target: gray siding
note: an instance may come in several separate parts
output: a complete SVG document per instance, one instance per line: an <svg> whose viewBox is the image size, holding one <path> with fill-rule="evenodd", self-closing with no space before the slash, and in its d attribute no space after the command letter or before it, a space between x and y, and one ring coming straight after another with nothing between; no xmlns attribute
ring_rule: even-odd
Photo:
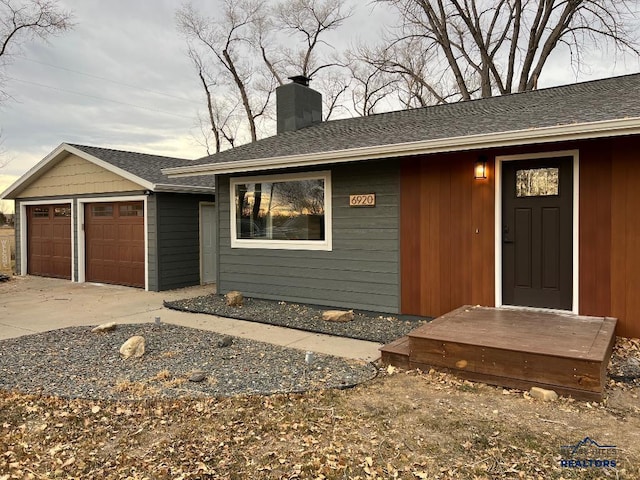
<svg viewBox="0 0 640 480"><path fill-rule="evenodd" d="M394 313L399 312L399 167L392 161L379 161L332 167L332 197L333 251L310 251L255 249L231 249L230 244L230 211L229 176L220 177L218 183L219 245L218 292L223 293L233 290L240 290L247 296ZM349 194L376 193L376 206L372 208L349 208Z"/></svg>
<svg viewBox="0 0 640 480"><path fill-rule="evenodd" d="M158 290L165 290L200 284L200 258L199 205L201 201L213 202L214 195L202 195L168 194L156 194L157 210L157 248Z"/></svg>
<svg viewBox="0 0 640 480"><path fill-rule="evenodd" d="M157 234L157 195L151 195L147 197L147 223L148 243L147 247L148 275L148 290L153 291L159 291L158 270Z"/></svg>

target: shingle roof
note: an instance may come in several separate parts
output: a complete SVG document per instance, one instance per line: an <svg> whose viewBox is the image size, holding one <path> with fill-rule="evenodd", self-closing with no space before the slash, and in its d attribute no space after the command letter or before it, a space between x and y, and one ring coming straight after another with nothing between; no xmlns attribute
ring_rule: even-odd
<svg viewBox="0 0 640 480"><path fill-rule="evenodd" d="M185 166L193 164L192 160L183 159L126 151L74 144L66 144L140 178L156 185L165 185L207 187L213 188L213 179L210 175L175 178L170 178L162 173L161 169L165 168Z"/></svg>
<svg viewBox="0 0 640 480"><path fill-rule="evenodd" d="M283 133L194 161L192 165L310 154L357 148L488 134L629 118L640 118L640 73L612 78L464 102L323 122L296 131Z"/></svg>

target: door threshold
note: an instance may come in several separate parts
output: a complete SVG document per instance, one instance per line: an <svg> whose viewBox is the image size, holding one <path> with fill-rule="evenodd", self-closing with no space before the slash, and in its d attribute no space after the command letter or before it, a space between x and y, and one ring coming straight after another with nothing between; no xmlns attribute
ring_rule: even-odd
<svg viewBox="0 0 640 480"><path fill-rule="evenodd" d="M526 311L546 313L551 313L576 316L580 315L572 310L557 309L538 307L523 306L513 305L503 305L497 308L501 309Z"/></svg>

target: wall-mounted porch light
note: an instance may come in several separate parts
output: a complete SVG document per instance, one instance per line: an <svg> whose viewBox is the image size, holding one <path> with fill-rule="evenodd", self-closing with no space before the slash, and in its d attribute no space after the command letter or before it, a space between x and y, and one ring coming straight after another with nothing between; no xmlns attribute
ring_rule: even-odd
<svg viewBox="0 0 640 480"><path fill-rule="evenodd" d="M487 157L483 155L479 156L474 165L474 179L487 179Z"/></svg>

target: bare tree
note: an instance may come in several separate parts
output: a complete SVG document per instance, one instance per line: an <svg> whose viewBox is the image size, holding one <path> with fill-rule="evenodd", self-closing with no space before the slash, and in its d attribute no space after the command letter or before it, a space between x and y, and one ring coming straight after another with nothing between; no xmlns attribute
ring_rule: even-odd
<svg viewBox="0 0 640 480"><path fill-rule="evenodd" d="M272 89L264 96L255 95L254 90L258 84L260 76L251 60L251 52L247 51L250 47L249 40L254 22L263 16L263 2L254 0L225 0L221 16L215 21L205 17L195 10L192 4L184 5L177 13L178 25L189 41L211 56L235 87L239 95L249 127L251 141L257 140L256 120L264 115L268 106Z"/></svg>
<svg viewBox="0 0 640 480"><path fill-rule="evenodd" d="M9 98L4 89L4 82L3 71L12 52L17 51L24 42L36 38L45 40L49 37L65 31L72 27L72 14L59 8L56 2L51 0L25 0L21 1L9 0L0 0L0 101ZM2 134L0 130L0 167L4 166L10 160L2 160L4 152L2 148Z"/></svg>
<svg viewBox="0 0 640 480"><path fill-rule="evenodd" d="M347 51L343 61L349 72L351 79L350 89L352 106L355 113L360 116L365 116L377 113L381 103L397 92L398 77L389 73L383 69L373 61L364 61L365 58L378 58L368 53L368 47L362 45L354 51Z"/></svg>
<svg viewBox="0 0 640 480"><path fill-rule="evenodd" d="M287 48L281 49L286 60L286 67L295 74L313 78L320 70L339 65L329 60L328 56L323 56L319 50L321 46L332 48L324 39L327 33L340 27L353 13L353 8L347 5L346 0L286 0L277 4L274 11L273 27L301 38L302 48Z"/></svg>
<svg viewBox="0 0 640 480"><path fill-rule="evenodd" d="M214 153L221 152L222 140L226 140L233 149L235 145L237 126L235 120L238 103L230 102L227 96L223 97L214 95L212 89L218 86L216 81L208 72L198 52L194 49L190 48L188 53L196 69L199 80L204 92L207 106L207 120L199 118L200 126L202 130L202 138L208 154L212 153L210 146L210 138L213 137L214 147ZM208 125L206 131L202 128L205 123Z"/></svg>
<svg viewBox="0 0 640 480"><path fill-rule="evenodd" d="M6 66L8 57L26 41L36 38L44 39L67 30L72 27L71 18L71 13L60 9L55 1L45 0L25 0L21 1L11 0L0 0L0 68ZM4 82L0 75L0 94Z"/></svg>
<svg viewBox="0 0 640 480"><path fill-rule="evenodd" d="M347 109L342 105L342 99L349 86L350 82L332 47L325 39L330 32L339 29L355 10L349 5L348 0L286 0L279 3L273 8L271 17L260 25L257 37L262 58L279 85L283 85L286 77L293 75L301 75L321 81L319 88L323 93L324 115L326 121L338 111ZM277 33L289 35L300 40L300 48L287 46L283 47L284 41L277 42Z"/></svg>
<svg viewBox="0 0 640 480"><path fill-rule="evenodd" d="M380 67L412 79L414 83L440 102L536 89L539 77L552 52L556 51L559 45L564 45L570 54L570 62L576 70L581 68L582 50L596 42L608 42L617 48L638 53L635 35L629 23L633 18L632 0L376 0L394 7L402 19L402 25L388 37L381 56L375 60ZM412 64L410 60L415 52L428 61Z"/></svg>
<svg viewBox="0 0 640 480"><path fill-rule="evenodd" d="M48 0L26 0L22 1L8 0L0 0L0 57L8 55L11 49L16 47L24 41L37 37L44 39L67 30L72 27L72 15L69 11L60 10L56 2Z"/></svg>
<svg viewBox="0 0 640 480"><path fill-rule="evenodd" d="M343 100L352 82L344 68L335 69L326 70L323 74L316 77L316 81L313 87L322 92L323 108L323 115L325 121L329 120L341 111L350 114L349 109L344 105Z"/></svg>
<svg viewBox="0 0 640 480"><path fill-rule="evenodd" d="M225 0L223 11L215 20L208 18L199 12L190 4L183 6L176 14L179 29L184 33L191 47L190 53L207 100L207 109L216 152L221 146L222 136L233 146L236 139L216 123L214 114L220 93L228 97L229 91L225 88L231 85L236 93L247 121L252 142L258 138L257 120L270 117L272 110L271 99L276 86L284 84L289 75L303 75L311 77L324 70L322 82L326 119L339 110L350 80L339 72L341 66L331 57L332 48L324 39L327 33L341 26L354 10L346 6L349 0L285 0L271 8L264 2L257 0ZM217 92L212 92L211 88L215 83ZM296 48L296 41L302 47Z"/></svg>

